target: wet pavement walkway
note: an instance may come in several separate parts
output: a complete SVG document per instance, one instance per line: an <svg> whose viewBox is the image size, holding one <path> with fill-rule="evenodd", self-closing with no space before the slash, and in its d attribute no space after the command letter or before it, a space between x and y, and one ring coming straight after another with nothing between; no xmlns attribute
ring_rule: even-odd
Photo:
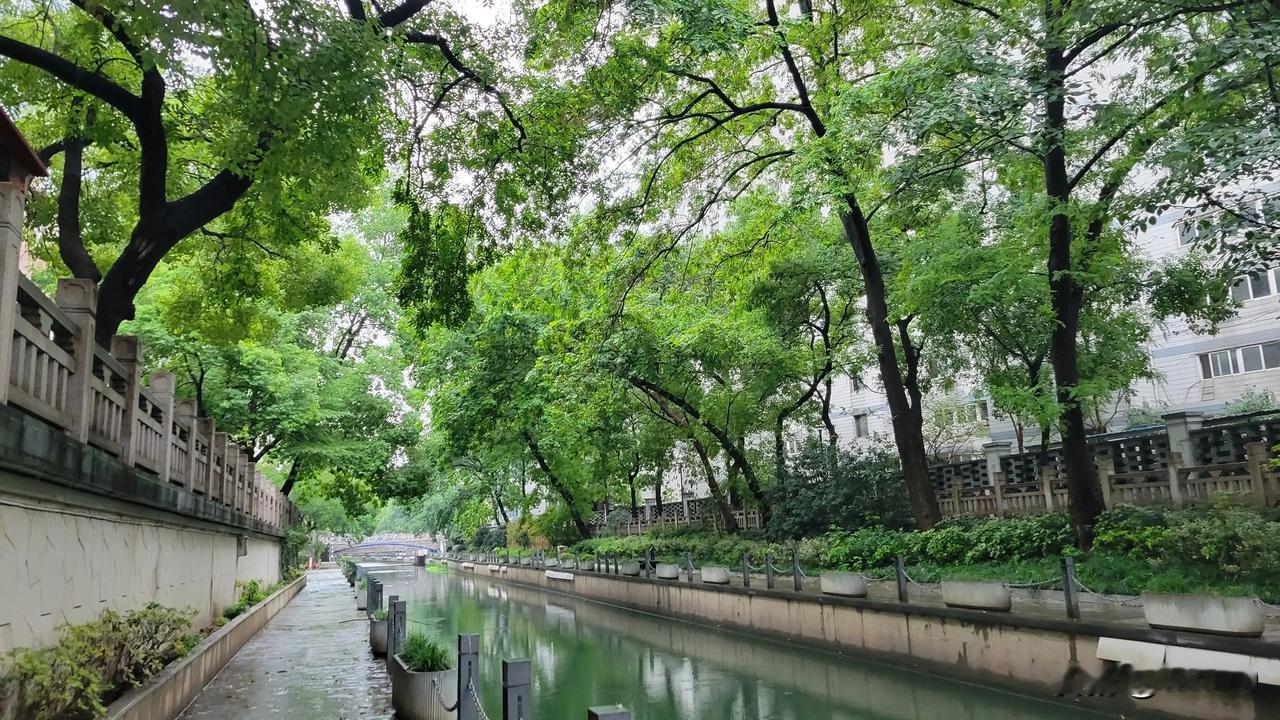
<svg viewBox="0 0 1280 720"><path fill-rule="evenodd" d="M227 720L270 718L274 720L343 720L391 718L390 688L383 661L369 653L368 626L363 613L356 610L353 592L338 569L328 568L310 572L307 586L243 648L180 716L184 720L208 719Z"/></svg>

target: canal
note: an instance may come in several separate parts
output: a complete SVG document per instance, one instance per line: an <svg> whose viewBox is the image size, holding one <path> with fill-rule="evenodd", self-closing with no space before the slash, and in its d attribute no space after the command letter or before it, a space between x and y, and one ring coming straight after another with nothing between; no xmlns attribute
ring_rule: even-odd
<svg viewBox="0 0 1280 720"><path fill-rule="evenodd" d="M458 632L481 635L481 701L490 714L501 711L501 659L528 657L533 663L535 709L540 717L581 718L587 706L619 703L632 709L636 720L1009 720L1113 717L1063 703L1037 699L895 667L655 616L467 575L409 568L378 573L387 594L406 600L410 631L422 631L453 648Z"/></svg>

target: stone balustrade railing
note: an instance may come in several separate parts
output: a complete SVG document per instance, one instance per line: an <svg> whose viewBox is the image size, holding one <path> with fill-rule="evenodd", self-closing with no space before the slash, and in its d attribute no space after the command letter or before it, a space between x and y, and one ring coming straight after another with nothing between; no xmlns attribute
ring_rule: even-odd
<svg viewBox="0 0 1280 720"><path fill-rule="evenodd" d="M56 427L72 438L117 458L127 467L136 468L279 530L298 522L297 508L259 472L250 452L216 429L211 419L198 417L194 401L175 399L175 378L171 373L159 372L142 379L143 348L135 337L114 336L108 349L95 342L97 289L92 280L61 279L52 301L18 269L18 248L25 196L24 187L0 181L0 404L15 407Z"/></svg>

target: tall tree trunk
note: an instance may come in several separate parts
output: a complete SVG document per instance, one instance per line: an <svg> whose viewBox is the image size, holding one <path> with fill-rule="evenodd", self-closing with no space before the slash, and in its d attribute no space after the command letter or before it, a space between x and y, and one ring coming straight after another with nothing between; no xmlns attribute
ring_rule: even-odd
<svg viewBox="0 0 1280 720"><path fill-rule="evenodd" d="M287 497L290 493L296 482L299 476L302 463L300 458L295 457L292 461L287 477L281 488L281 493Z"/></svg>
<svg viewBox="0 0 1280 720"><path fill-rule="evenodd" d="M838 464L838 435L831 415L832 379L829 375L824 382L824 388L820 410L820 415L827 432L827 477L828 481L834 475Z"/></svg>
<svg viewBox="0 0 1280 720"><path fill-rule="evenodd" d="M911 390L916 397L914 405L909 399L900 368L887 306L887 293L882 271L872 245L865 217L855 197L847 194L845 201L847 208L840 213L843 232L854 251L863 277L866 297L866 314L877 350L878 364L891 416L893 432L914 517L918 528L926 529L936 524L941 516L928 468L918 387ZM909 354L912 348L903 348Z"/></svg>
<svg viewBox="0 0 1280 720"><path fill-rule="evenodd" d="M700 424L713 436L728 455L732 462L731 469L735 468L743 475L748 487L759 505L762 519L766 524L770 515L770 509L755 472L747 458L743 446L736 443L726 430L705 419L697 409L685 399L670 392L660 386L638 377L632 377L627 380L634 386L652 396L656 395L666 401L679 407L682 412Z"/></svg>
<svg viewBox="0 0 1280 720"><path fill-rule="evenodd" d="M523 435L532 454L553 488L565 503L570 513L572 520L582 539L587 539L591 537L590 529L584 520L571 494L558 476L554 473L542 452L530 433L524 430Z"/></svg>
<svg viewBox="0 0 1280 720"><path fill-rule="evenodd" d="M68 138L64 144L64 165L57 203L58 246L61 259L75 277L100 282L102 274L84 246L79 210L82 190L83 158L88 141L80 138Z"/></svg>
<svg viewBox="0 0 1280 720"><path fill-rule="evenodd" d="M1049 252L1048 265L1051 306L1056 321L1050 339L1050 358L1055 374L1057 400L1061 408L1060 423L1062 437L1061 454L1067 481L1069 513L1074 534L1081 549L1088 549L1092 544L1094 523L1105 507L1099 479L1087 441L1083 410L1076 393L1079 382L1078 351L1077 339L1084 294L1080 284L1072 273L1072 230L1068 213L1071 189L1065 154L1065 76L1066 64L1063 49L1052 40L1045 50L1045 80L1050 88L1046 95L1044 176L1047 195L1054 204L1049 230ZM1055 14L1048 18L1055 27L1059 20Z"/></svg>
<svg viewBox="0 0 1280 720"><path fill-rule="evenodd" d="M725 497L723 489L718 482L715 475L714 469L705 446L694 436L690 433L690 439L703 467L706 476L708 487L718 511L721 516L726 532L736 533L739 529L730 507Z"/></svg>

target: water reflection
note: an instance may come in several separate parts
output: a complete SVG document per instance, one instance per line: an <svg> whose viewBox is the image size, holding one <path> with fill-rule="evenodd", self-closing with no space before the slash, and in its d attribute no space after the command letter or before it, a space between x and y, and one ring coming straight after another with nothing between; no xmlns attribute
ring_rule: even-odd
<svg viewBox="0 0 1280 720"><path fill-rule="evenodd" d="M408 601L409 627L424 630L452 645L457 632L480 633L483 656L481 698L490 713L501 711L501 658L532 658L535 702L540 717L584 718L586 706L620 703L632 709L637 720L1009 720L1108 717L1093 712L784 644L720 631L466 575L406 570L381 574L388 595L395 594Z"/></svg>

